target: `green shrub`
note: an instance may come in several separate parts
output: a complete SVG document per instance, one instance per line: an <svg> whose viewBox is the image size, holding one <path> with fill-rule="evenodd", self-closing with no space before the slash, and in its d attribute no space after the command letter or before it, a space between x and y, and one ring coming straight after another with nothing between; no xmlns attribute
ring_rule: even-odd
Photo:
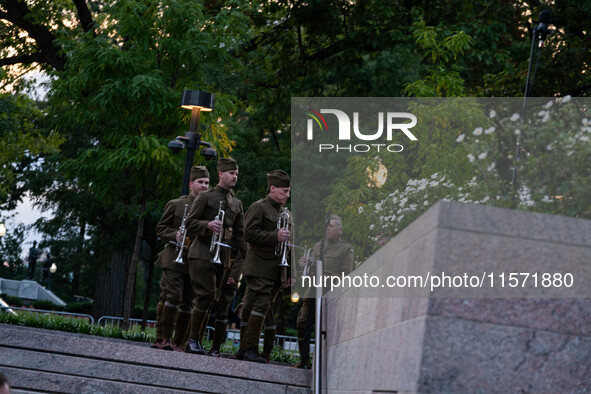
<svg viewBox="0 0 591 394"><path fill-rule="evenodd" d="M22 307L23 305L23 301L20 297L10 296L4 293L0 295L0 296L8 305L16 307Z"/></svg>
<svg viewBox="0 0 591 394"><path fill-rule="evenodd" d="M90 315L92 310L92 302L90 301L83 301L81 302L77 302L69 303L64 307L64 311L75 313L83 314L87 314Z"/></svg>
<svg viewBox="0 0 591 394"><path fill-rule="evenodd" d="M63 311L64 307L58 305L48 300L37 300L29 302L31 303L28 304L34 307L33 308L37 309L46 310Z"/></svg>

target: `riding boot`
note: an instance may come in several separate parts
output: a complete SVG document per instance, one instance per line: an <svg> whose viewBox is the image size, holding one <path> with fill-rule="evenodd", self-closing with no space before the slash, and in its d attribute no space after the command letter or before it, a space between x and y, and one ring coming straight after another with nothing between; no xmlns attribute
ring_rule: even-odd
<svg viewBox="0 0 591 394"><path fill-rule="evenodd" d="M191 319L191 310L184 310L180 309L177 315L174 336L173 342L177 347L184 348L189 336L189 332Z"/></svg>
<svg viewBox="0 0 591 394"><path fill-rule="evenodd" d="M266 326L264 330L263 351L261 355L268 363L270 360L270 356L273 349L276 335L276 326Z"/></svg>
<svg viewBox="0 0 591 394"><path fill-rule="evenodd" d="M258 352L259 339L264 320L264 316L255 312L252 312L248 321L244 336L244 341L241 342L240 349L244 350L244 360L262 363L266 363L266 361Z"/></svg>
<svg viewBox="0 0 591 394"><path fill-rule="evenodd" d="M176 319L177 311L177 306L165 304L163 308L162 315L162 349L167 350L173 350L173 346L171 341L174 325Z"/></svg>
<svg viewBox="0 0 591 394"><path fill-rule="evenodd" d="M194 309L191 317L191 321L190 336L187 347L188 352L202 355L206 353L202 346L201 342L202 334L201 328L204 323L206 312Z"/></svg>
<svg viewBox="0 0 591 394"><path fill-rule="evenodd" d="M300 362L297 366L301 368L307 369L309 367L310 359L310 339L311 338L307 337L306 338L302 340L298 340L299 349L300 355Z"/></svg>
<svg viewBox="0 0 591 394"><path fill-rule="evenodd" d="M211 356L219 357L220 349L221 346L224 341L226 336L227 322L226 320L222 321L217 321L216 319L214 330L213 342L209 354Z"/></svg>
<svg viewBox="0 0 591 394"><path fill-rule="evenodd" d="M156 339L155 343L150 347L155 348L162 349L162 312L164 305L164 301L160 301L157 305L156 314L156 323L155 327L156 333Z"/></svg>

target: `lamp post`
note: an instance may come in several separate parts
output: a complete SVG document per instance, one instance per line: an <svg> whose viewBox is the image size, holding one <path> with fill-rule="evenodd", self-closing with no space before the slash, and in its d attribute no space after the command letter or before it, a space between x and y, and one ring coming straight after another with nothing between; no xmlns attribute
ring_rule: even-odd
<svg viewBox="0 0 591 394"><path fill-rule="evenodd" d="M6 229L4 222L0 222L0 239L5 235L7 230ZM2 264L8 268L9 266L8 261L7 263L6 261Z"/></svg>
<svg viewBox="0 0 591 394"><path fill-rule="evenodd" d="M186 195L189 191L190 172L194 162L194 156L195 152L200 146L204 146L200 153L208 160L217 156L217 152L212 148L210 143L201 140L201 135L199 131L200 112L208 112L214 109L215 94L194 90L184 90L181 99L181 107L187 109L191 109L191 116L190 131L183 136L177 136L176 139L169 142L168 147L172 149L174 153L178 153L180 150L187 149L181 192L181 195Z"/></svg>
<svg viewBox="0 0 591 394"><path fill-rule="evenodd" d="M525 86L524 97L521 113L521 122L523 123L525 116L527 99L530 95L533 84L533 79L530 83L535 44L538 43L538 58L536 62L533 74L535 76L541 53L543 47L543 43L547 36L553 33L553 30L549 29L548 26L550 24L551 14L549 10L544 10L539 14L538 25L534 29L532 37L531 47ZM512 183L517 188L517 173L520 160L521 144L521 134L517 135L515 150L515 162L513 166Z"/></svg>

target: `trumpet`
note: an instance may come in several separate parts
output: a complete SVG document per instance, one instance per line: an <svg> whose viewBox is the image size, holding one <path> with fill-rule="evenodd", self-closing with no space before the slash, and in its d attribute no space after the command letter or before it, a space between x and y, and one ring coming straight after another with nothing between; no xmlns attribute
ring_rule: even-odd
<svg viewBox="0 0 591 394"><path fill-rule="evenodd" d="M306 264L303 270L302 275L303 276L308 276L309 272L312 268L312 267L315 262L315 254L312 248L308 248L305 253L303 257L303 258L306 262Z"/></svg>
<svg viewBox="0 0 591 394"><path fill-rule="evenodd" d="M289 267L289 264L287 262L287 253L289 245L287 240L282 242L279 242L276 246L275 251L275 255L279 256L280 255L282 256L280 266L285 267ZM277 230L284 229L289 230L290 215L286 206L279 216L277 223Z"/></svg>
<svg viewBox="0 0 591 394"><path fill-rule="evenodd" d="M187 212L188 204L185 204L184 209L181 225L179 229L180 234L180 242L176 242L176 251L178 251L178 253L177 258L173 261L176 263L181 264L185 264L183 261L182 256L184 249L186 237L186 228L185 224L187 216Z"/></svg>
<svg viewBox="0 0 591 394"><path fill-rule="evenodd" d="M213 233L209 251L212 252L215 250L215 254L211 262L215 264L222 264L220 256L220 252L222 237L224 231L223 224L224 224L225 212L222 208L223 208L223 201L220 201L219 211L214 220L218 220L222 222L222 228L218 235Z"/></svg>

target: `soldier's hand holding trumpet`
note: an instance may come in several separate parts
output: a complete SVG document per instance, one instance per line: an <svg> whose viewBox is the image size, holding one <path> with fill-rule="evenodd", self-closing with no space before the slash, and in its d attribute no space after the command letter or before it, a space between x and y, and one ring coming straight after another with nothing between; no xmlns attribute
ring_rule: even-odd
<svg viewBox="0 0 591 394"><path fill-rule="evenodd" d="M279 228L277 232L277 236L278 242L284 242L289 240L291 234L290 233L289 229L285 228Z"/></svg>
<svg viewBox="0 0 591 394"><path fill-rule="evenodd" d="M213 220L209 222L208 221L207 228L215 234L219 234L223 228L223 223L217 218Z"/></svg>

